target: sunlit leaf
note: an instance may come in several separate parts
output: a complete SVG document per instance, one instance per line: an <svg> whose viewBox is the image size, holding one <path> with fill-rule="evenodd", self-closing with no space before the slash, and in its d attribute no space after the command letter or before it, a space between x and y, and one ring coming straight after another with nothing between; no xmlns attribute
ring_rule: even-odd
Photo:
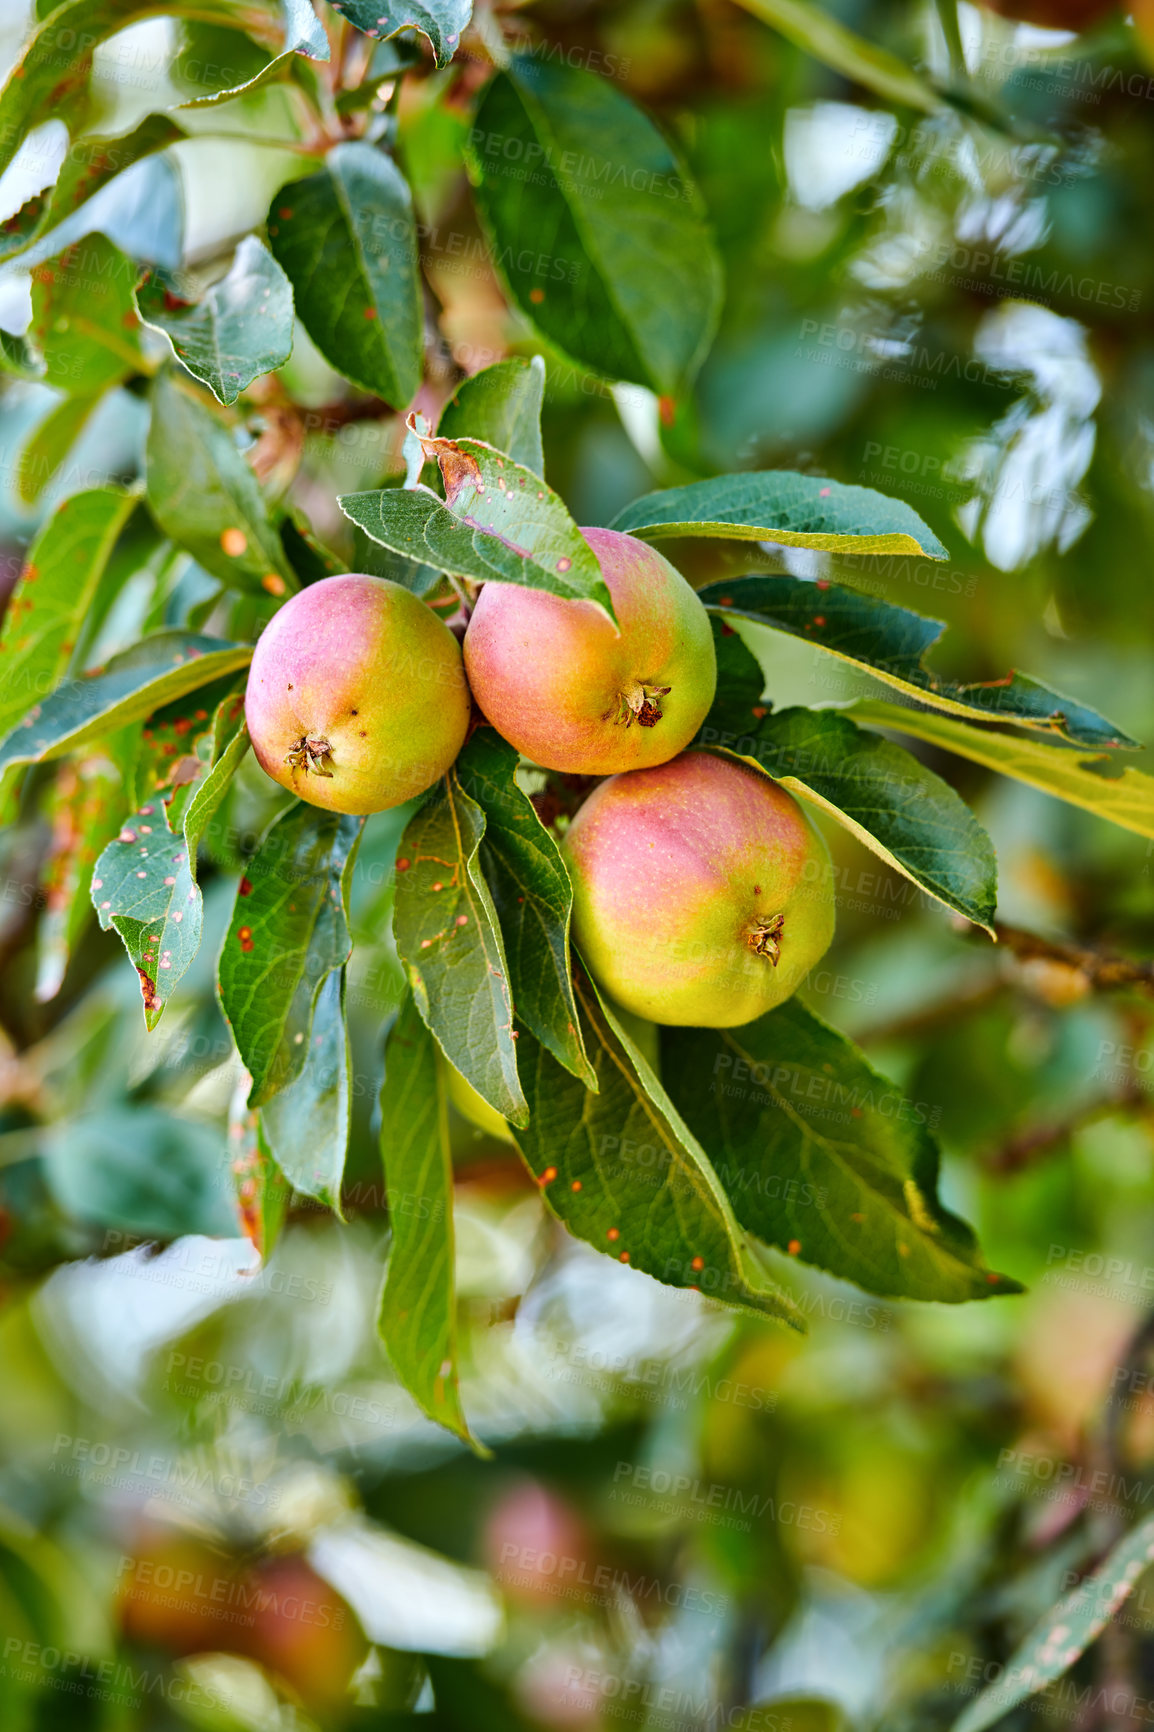
<svg viewBox="0 0 1154 1732"><path fill-rule="evenodd" d="M561 500L537 475L477 439L452 440L424 437L421 442L428 456L439 461L445 485L445 502L424 487L394 488L340 497L341 510L375 540L413 560L483 582L492 579L545 590L564 598L594 600L612 616L611 600L596 557Z"/></svg>
<svg viewBox="0 0 1154 1732"><path fill-rule="evenodd" d="M111 597L98 599L113 548L137 503L132 495L115 488L76 492L59 506L34 540L5 615L0 643L4 677L0 693L0 738L31 706L45 699L73 661L86 618L94 611L101 611Z"/></svg>
<svg viewBox="0 0 1154 1732"><path fill-rule="evenodd" d="M1146 837L1154 837L1154 777L1101 752L1081 751L987 728L906 706L864 699L850 706L849 712L858 723L905 733L1016 779Z"/></svg>
<svg viewBox="0 0 1154 1732"><path fill-rule="evenodd" d="M482 100L470 138L468 163L497 267L522 313L565 352L608 378L632 381L669 395L681 392L703 361L720 313L722 272L697 189L664 138L650 120L610 83L590 72L521 55L492 80Z"/></svg>
<svg viewBox="0 0 1154 1732"><path fill-rule="evenodd" d="M315 1010L324 981L346 963L352 950L347 918L348 884L364 822L298 802L274 820L242 876L217 970L220 1003L252 1082L248 1105L263 1106L301 1074L309 1055Z"/></svg>
<svg viewBox="0 0 1154 1732"><path fill-rule="evenodd" d="M417 1010L411 995L407 995L387 1041L385 1078L381 1093L381 1149L390 1214L391 1240L377 1329L398 1377L429 1418L473 1443L459 1395L454 1242L452 1212L453 1185L445 1096L438 1073L436 1044Z"/></svg>
<svg viewBox="0 0 1154 1732"><path fill-rule="evenodd" d="M803 50L845 78L873 92L885 102L934 114L944 106L943 96L898 57L850 29L815 0L738 0L748 11L777 30Z"/></svg>
<svg viewBox="0 0 1154 1732"><path fill-rule="evenodd" d="M229 271L194 304L185 303L177 290L177 280L157 270L145 277L136 290L137 309L145 323L167 335L175 357L223 403L230 404L257 378L284 364L292 351L293 303L290 283L274 259L254 236L242 239Z"/></svg>
<svg viewBox="0 0 1154 1732"><path fill-rule="evenodd" d="M542 824L529 798L514 781L519 754L491 728L479 728L467 743L454 769L461 786L483 810L486 823L479 858L495 904L504 941L516 1015L567 1069L594 1089L597 1083L583 1046L571 975L569 932L573 890L554 838Z"/></svg>
<svg viewBox="0 0 1154 1732"><path fill-rule="evenodd" d="M948 558L947 550L908 504L868 488L787 471L767 471L726 475L649 494L629 504L613 521L612 528L650 540L681 536L762 541L846 554L913 554L941 560Z"/></svg>
<svg viewBox="0 0 1154 1732"><path fill-rule="evenodd" d="M147 1027L156 1027L165 1007L199 950L203 928L203 899L197 879L197 847L249 745L243 718L243 696L238 694L225 699L217 711L202 769L184 808L182 822L172 825L169 810L177 789L157 795L125 819L118 836L109 842L94 867L91 894L102 928L118 931L140 981Z"/></svg>
<svg viewBox="0 0 1154 1732"><path fill-rule="evenodd" d="M929 651L943 634L943 623L841 585L773 575L743 577L710 585L699 592L707 608L723 615L735 615L801 639L845 661L856 664L880 680L939 710L989 721L1001 721L1056 732L1077 743L1095 746L1132 746L1136 743L1097 712L1015 671L998 680L964 684L942 678L924 665Z"/></svg>
<svg viewBox="0 0 1154 1732"><path fill-rule="evenodd" d="M319 172L281 187L270 207L267 229L271 250L292 283L297 313L316 346L337 371L398 409L408 404L420 384L422 360L422 316L415 221L409 187L390 158L363 141L335 145Z"/></svg>
<svg viewBox="0 0 1154 1732"><path fill-rule="evenodd" d="M193 393L168 373L160 375L153 386L151 419L146 452L148 504L159 525L176 544L186 549L206 571L235 587L279 596L299 586L269 516L256 479L225 426Z"/></svg>
<svg viewBox="0 0 1154 1732"><path fill-rule="evenodd" d="M1046 1615L1004 1666L998 1667L998 1676L968 1706L954 1724L952 1732L982 1732L1065 1673L1099 1635L1124 1604L1139 1579L1154 1560L1154 1517L1148 1517L1114 1546L1101 1565Z"/></svg>
<svg viewBox="0 0 1154 1732"><path fill-rule="evenodd" d="M744 1027L718 1030L662 1029L662 1065L673 1101L709 1154L741 1226L761 1240L880 1295L956 1303L1019 1290L1016 1283L985 1268L970 1229L937 1202L938 1152L930 1127L936 1111L875 1073L855 1046L793 999Z"/></svg>
<svg viewBox="0 0 1154 1732"><path fill-rule="evenodd" d="M599 1086L594 1095L524 1029L519 1045L523 1079L530 1112L528 1124L513 1133L549 1207L572 1233L603 1252L672 1286L698 1290L723 1301L805 1327L789 1295L772 1283L749 1246L709 1160L631 1039L582 976L577 984L584 1039Z"/></svg>
<svg viewBox="0 0 1154 1732"><path fill-rule="evenodd" d="M394 929L398 952L407 970L418 1010L450 1061L497 1112L514 1123L523 1123L527 1109L518 1074L509 971L496 910L478 857L486 826L485 813L462 787L451 770L408 824L398 853Z"/></svg>
<svg viewBox="0 0 1154 1732"><path fill-rule="evenodd" d="M545 381L544 361L538 356L529 361L517 356L484 369L463 381L444 407L437 428L437 437L456 441L466 437L485 442L541 478L545 474L541 435L541 411Z"/></svg>
<svg viewBox="0 0 1154 1732"><path fill-rule="evenodd" d="M87 744L226 674L244 667L251 658L251 645L233 644L220 639L178 631L157 633L112 659L102 672L66 681L41 702L0 742L0 772L13 764L45 761Z"/></svg>

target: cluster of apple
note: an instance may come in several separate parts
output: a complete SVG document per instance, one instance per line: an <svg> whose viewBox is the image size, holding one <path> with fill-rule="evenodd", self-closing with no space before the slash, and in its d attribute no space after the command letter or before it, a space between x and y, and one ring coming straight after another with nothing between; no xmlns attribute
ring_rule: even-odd
<svg viewBox="0 0 1154 1732"><path fill-rule="evenodd" d="M364 814L395 806L430 788L454 763L470 727L473 705L530 762L546 770L605 777L574 816L561 842L574 890L573 930L583 961L614 1000L640 1017L669 1024L725 1027L747 1022L787 999L822 955L833 933L832 877L825 845L795 800L767 776L735 759L689 747L714 701L716 661L709 617L692 587L657 551L629 535L592 527L581 532L599 560L619 626L597 605L501 582L482 586L461 643L428 605L398 584L358 573L331 577L306 588L276 614L255 647L245 709L255 754L266 773L308 802L342 813Z"/></svg>

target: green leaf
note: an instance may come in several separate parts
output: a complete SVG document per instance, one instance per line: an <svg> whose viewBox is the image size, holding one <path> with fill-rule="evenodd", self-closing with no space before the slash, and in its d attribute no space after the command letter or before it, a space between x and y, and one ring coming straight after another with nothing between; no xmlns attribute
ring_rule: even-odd
<svg viewBox="0 0 1154 1732"><path fill-rule="evenodd" d="M340 1213L341 1185L349 1137L351 1094L348 1040L345 1013L346 970L342 966L326 974L316 995L314 1013L300 1072L261 1108L261 1125L274 1161L295 1190L315 1198Z"/></svg>
<svg viewBox="0 0 1154 1732"><path fill-rule="evenodd" d="M346 566L319 540L303 513L290 507L279 523L279 534L287 557L302 586L318 581L346 570ZM360 566L353 567L359 571L365 569Z"/></svg>
<svg viewBox="0 0 1154 1732"><path fill-rule="evenodd" d="M520 1032L521 1066L530 1112L528 1123L514 1137L550 1208L574 1236L670 1286L696 1289L724 1302L783 1319L804 1332L804 1322L789 1296L770 1281L739 1226L711 1164L629 1036L580 974L576 986L584 1038L599 1086L595 1095L560 1065L527 1029Z"/></svg>
<svg viewBox="0 0 1154 1732"><path fill-rule="evenodd" d="M926 655L943 633L944 623L835 583L775 575L743 577L707 586L698 593L710 611L740 617L799 638L870 673L874 677L937 709L959 715L1058 732L1073 742L1094 746L1133 746L1137 743L1098 713L1017 672L989 682L961 684L943 679L925 666Z"/></svg>
<svg viewBox="0 0 1154 1732"><path fill-rule="evenodd" d="M0 246L0 257L7 259L20 255L35 241L52 236L52 232L89 202L106 185L137 162L163 150L186 137L185 130L163 115L148 115L133 131L122 137L92 136L76 141L67 154L54 187L29 201L10 225L4 225L4 238Z"/></svg>
<svg viewBox="0 0 1154 1732"><path fill-rule="evenodd" d="M292 283L297 313L317 348L339 373L399 409L408 404L420 384L422 364L422 307L415 224L409 187L391 159L365 142L341 143L328 152L321 171L283 186L273 199L268 218L268 236L273 253Z"/></svg>
<svg viewBox="0 0 1154 1732"><path fill-rule="evenodd" d="M152 392L152 414L146 448L147 497L151 511L164 532L209 572L235 588L280 595L299 586L269 517L257 481L223 423L169 373L158 376Z"/></svg>
<svg viewBox="0 0 1154 1732"><path fill-rule="evenodd" d="M233 1096L229 1118L229 1164L240 1228L266 1263L280 1236L291 1203L292 1189L273 1159L261 1126L260 1111L247 1107L246 1100L251 1081L245 1072Z"/></svg>
<svg viewBox="0 0 1154 1732"><path fill-rule="evenodd" d="M326 977L344 966L352 950L347 915L348 886L364 822L297 802L275 818L242 877L218 967L218 996L243 1062L253 1081L247 1104L262 1107L300 1075L305 1065L318 995Z"/></svg>
<svg viewBox="0 0 1154 1732"><path fill-rule="evenodd" d="M383 577L400 584L422 597L430 595L444 581L442 572L384 545L370 535L354 520L352 565L354 570Z"/></svg>
<svg viewBox="0 0 1154 1732"><path fill-rule="evenodd" d="M869 735L839 711L793 708L767 715L742 734L722 733L705 725L697 743L734 752L760 768L800 798L836 820L875 854L944 906L990 932L996 909L997 867L992 842L971 811L950 786L907 751Z"/></svg>
<svg viewBox="0 0 1154 1732"><path fill-rule="evenodd" d="M38 422L22 448L17 465L16 489L22 504L32 505L51 482L102 399L102 393L90 397L65 396Z"/></svg>
<svg viewBox="0 0 1154 1732"><path fill-rule="evenodd" d="M484 811L485 831L479 858L496 908L507 957L510 983L518 1020L528 1026L558 1061L593 1090L598 1085L583 1046L571 975L570 934L572 887L553 836L542 824L530 800L514 780L519 754L490 727L475 731L454 767L459 783Z"/></svg>
<svg viewBox="0 0 1154 1732"><path fill-rule="evenodd" d="M954 1303L1020 1290L1016 1283L985 1268L969 1228L937 1201L938 1153L929 1125L935 1112L877 1074L847 1039L821 1021L794 999L746 1026L721 1030L662 1029L662 1058L673 1101L711 1156L739 1223L757 1238L877 1294Z"/></svg>
<svg viewBox="0 0 1154 1732"><path fill-rule="evenodd" d="M73 661L86 617L100 605L98 597L113 548L137 502L131 494L112 488L79 492L64 500L33 541L23 571L10 600L0 638L0 664L5 672L0 694L0 739L29 709L48 695Z"/></svg>
<svg viewBox="0 0 1154 1732"><path fill-rule="evenodd" d="M1154 837L1154 778L1103 753L1081 751L999 732L901 705L863 699L849 707L854 718L865 725L897 730L1014 778L1143 836Z"/></svg>
<svg viewBox="0 0 1154 1732"><path fill-rule="evenodd" d="M223 1188L224 1150L219 1133L191 1119L178 1118L152 1106L110 1108L57 1124L49 1134L45 1165L49 1184L62 1208L75 1218L130 1233L169 1240L188 1234L227 1236L236 1230Z"/></svg>
<svg viewBox="0 0 1154 1732"><path fill-rule="evenodd" d="M72 4L61 7L31 35L0 92L0 173L11 163L28 131L41 117L51 113L65 122L71 132L86 103L93 48L98 42L128 25L146 10L139 0L73 0Z"/></svg>
<svg viewBox="0 0 1154 1732"><path fill-rule="evenodd" d="M255 236L242 239L227 275L212 285L198 304L188 306L175 292L174 278L156 270L145 277L136 290L136 307L143 322L167 335L175 357L224 404L233 404L255 379L282 365L291 355L293 336L293 304L291 284L276 262Z"/></svg>
<svg viewBox="0 0 1154 1732"><path fill-rule="evenodd" d="M448 65L472 14L472 0L430 0L425 4L385 4L383 0L341 0L336 8L342 17L372 37L389 38L406 29L415 29L429 41L437 67Z"/></svg>
<svg viewBox="0 0 1154 1732"><path fill-rule="evenodd" d="M91 897L103 930L115 929L121 937L141 984L146 1026L155 1028L166 1005L199 950L203 929L203 899L197 879L197 847L250 743L243 719L243 694L226 698L218 707L202 774L184 808L183 823L174 830L168 813L176 790L165 799L158 794L125 820L118 836L109 842L94 867Z"/></svg>
<svg viewBox="0 0 1154 1732"><path fill-rule="evenodd" d="M714 699L702 729L702 740L719 738L724 733L745 737L768 712L771 706L761 701L766 681L761 666L735 629L715 614L711 618L717 673L717 681Z"/></svg>
<svg viewBox="0 0 1154 1732"><path fill-rule="evenodd" d="M168 631L148 637L110 661L103 672L67 681L36 707L0 742L0 772L13 764L46 761L101 738L132 721L140 720L173 700L249 663L253 646L180 631Z"/></svg>
<svg viewBox="0 0 1154 1732"><path fill-rule="evenodd" d="M45 382L78 397L92 398L145 366L139 344L133 290L136 267L102 234L92 234L74 243L54 258L33 268L31 339L45 359Z"/></svg>
<svg viewBox="0 0 1154 1732"><path fill-rule="evenodd" d="M439 1077L435 1042L421 1018L411 995L407 995L387 1040L385 1077L380 1097L381 1124L380 1143L390 1215L391 1243L378 1320L379 1332L397 1376L427 1416L475 1447L460 1401L456 1319L455 1254L452 1211L453 1185L445 1094Z"/></svg>
<svg viewBox="0 0 1154 1732"><path fill-rule="evenodd" d="M281 0L285 32L284 51L298 53L323 62L330 61L329 44L323 25L317 15L311 0Z"/></svg>
<svg viewBox="0 0 1154 1732"><path fill-rule="evenodd" d="M73 0L57 7L29 39L0 94L0 173L10 164L29 129L48 114L62 120L74 135L86 109L93 50L100 43L136 22L174 11L173 5L162 0ZM309 0L282 0L284 50L308 53L318 59L328 59L327 40ZM238 17L232 0L196 0L195 13L200 22L235 26ZM268 38L270 50L282 32L251 8L245 21L252 31ZM276 61L252 83L264 82L273 71ZM219 101L235 91L217 95Z"/></svg>
<svg viewBox="0 0 1154 1732"><path fill-rule="evenodd" d="M184 810L209 765L214 761L240 726L240 682L228 673L209 685L187 694L155 711L140 730L130 776L125 783L137 807L146 800L162 799L170 803L170 818L182 821Z"/></svg>
<svg viewBox="0 0 1154 1732"><path fill-rule="evenodd" d="M399 849L393 931L421 1015L450 1061L494 1109L513 1123L524 1123L527 1108L518 1075L509 972L496 910L478 857L486 826L485 814L450 771L408 824Z"/></svg>
<svg viewBox="0 0 1154 1732"><path fill-rule="evenodd" d="M45 370L44 363L23 335L18 335L0 328L0 371L9 376L31 381L42 381Z"/></svg>
<svg viewBox="0 0 1154 1732"><path fill-rule="evenodd" d="M22 253L46 226L45 217L50 193L42 191L31 197L17 211L0 223L0 262L6 262Z"/></svg>
<svg viewBox="0 0 1154 1732"><path fill-rule="evenodd" d="M778 31L798 47L850 81L877 94L884 102L936 114L945 106L943 97L898 57L852 31L812 0L737 0L745 9Z"/></svg>
<svg viewBox="0 0 1154 1732"><path fill-rule="evenodd" d="M324 29L309 0L281 0L284 28L283 45L270 61L253 76L238 84L196 97L181 104L181 108L198 109L219 105L256 91L291 72L297 55L324 62L330 60L330 49ZM230 14L230 22L236 22L235 14Z"/></svg>
<svg viewBox="0 0 1154 1732"><path fill-rule="evenodd" d="M909 505L868 488L787 471L764 471L726 475L652 493L632 502L613 520L612 528L650 540L680 535L760 541L854 555L889 554L921 555L939 560L948 558L948 551Z"/></svg>
<svg viewBox="0 0 1154 1732"><path fill-rule="evenodd" d="M455 441L469 436L502 452L538 477L545 475L541 433L541 411L545 381L545 362L538 356L528 360L517 356L484 369L461 383L442 411L437 431L438 437Z"/></svg>
<svg viewBox="0 0 1154 1732"><path fill-rule="evenodd" d="M421 444L440 464L446 487L445 503L425 487L393 488L339 497L340 509L372 538L413 561L483 582L493 579L548 591L567 599L595 600L613 618L612 603L596 557L560 499L537 475L480 441L467 439L457 441L423 438Z"/></svg>
<svg viewBox="0 0 1154 1732"><path fill-rule="evenodd" d="M119 828L125 807L124 789L137 743L137 729L132 726L61 766L48 793L43 814L52 831L52 847L41 879L46 903L37 933L38 959L35 996L40 1003L51 999L59 991L76 944L93 916L89 887L97 858Z"/></svg>
<svg viewBox="0 0 1154 1732"><path fill-rule="evenodd" d="M999 1672L998 1677L969 1704L953 1726L952 1732L983 1732L1020 1704L1063 1675L1093 1642L1125 1602L1154 1558L1154 1515L1142 1522L1112 1548L1100 1566L1045 1616Z"/></svg>
<svg viewBox="0 0 1154 1732"><path fill-rule="evenodd" d="M628 380L672 396L682 392L703 360L717 325L722 295L721 269L698 192L677 157L652 122L610 83L588 72L520 55L488 85L472 129L467 163L497 266L522 313L567 354L608 378Z"/></svg>

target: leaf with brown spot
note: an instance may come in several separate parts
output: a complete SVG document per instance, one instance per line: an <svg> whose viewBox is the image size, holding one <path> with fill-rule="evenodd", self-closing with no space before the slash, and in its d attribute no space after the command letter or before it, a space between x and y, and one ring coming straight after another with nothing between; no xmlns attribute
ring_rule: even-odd
<svg viewBox="0 0 1154 1732"><path fill-rule="evenodd" d="M305 1067L317 1001L327 976L344 966L352 949L347 916L348 888L364 820L343 816L298 801L275 818L246 867L249 894L237 897L218 963L218 995L241 1057L252 1078L249 1106L263 1106L295 1080Z"/></svg>
<svg viewBox="0 0 1154 1732"><path fill-rule="evenodd" d="M459 1396L452 1173L445 1094L434 1039L418 1012L411 994L407 994L387 1040L385 1077L380 1097L381 1122L380 1143L390 1210L391 1242L378 1319L378 1331L397 1375L427 1416L487 1455L470 1433Z"/></svg>
<svg viewBox="0 0 1154 1732"><path fill-rule="evenodd" d="M521 1035L521 1063L530 1110L529 1123L514 1136L552 1211L576 1237L673 1287L696 1289L726 1303L780 1319L803 1331L804 1322L791 1297L770 1279L736 1216L708 1157L626 1030L581 974L576 987L584 1040L600 1090L594 1094L562 1067L526 1028Z"/></svg>
<svg viewBox="0 0 1154 1732"><path fill-rule="evenodd" d="M970 1227L941 1206L937 1193L940 1154L932 1132L933 1106L913 1099L874 1070L854 1044L793 999L750 1024L722 1030L664 1028L661 1032L662 1063L672 1099L709 1154L737 1218L751 1235L829 1272L882 1296L955 1303L1021 1291L1018 1282L987 1269Z"/></svg>
<svg viewBox="0 0 1154 1732"><path fill-rule="evenodd" d="M212 731L205 735L201 772L175 830L169 818L175 792L157 793L127 820L96 861L90 894L103 930L116 929L140 978L146 1025L152 1030L199 949L203 927L203 901L197 878L197 847L249 745L241 699L233 694L217 707Z"/></svg>
<svg viewBox="0 0 1154 1732"><path fill-rule="evenodd" d="M484 812L450 771L407 825L400 849L411 865L396 878L394 929L398 952L407 971L419 1011L449 1060L496 1111L514 1123L524 1123L527 1109L518 1076L509 970L496 909L478 855L487 825Z"/></svg>

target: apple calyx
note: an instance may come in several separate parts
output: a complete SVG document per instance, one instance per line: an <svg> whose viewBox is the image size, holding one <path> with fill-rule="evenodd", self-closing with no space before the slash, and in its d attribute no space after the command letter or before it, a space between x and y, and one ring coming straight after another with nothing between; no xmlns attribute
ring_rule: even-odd
<svg viewBox="0 0 1154 1732"><path fill-rule="evenodd" d="M331 778L332 770L324 767L324 760L330 757L332 749L327 739L305 735L301 737L285 756L285 763L292 768Z"/></svg>
<svg viewBox="0 0 1154 1732"><path fill-rule="evenodd" d="M772 916L758 916L746 931L746 941L752 953L766 958L775 969L781 957L781 943L785 922L784 915L780 913Z"/></svg>
<svg viewBox="0 0 1154 1732"><path fill-rule="evenodd" d="M611 719L628 727L636 721L641 727L651 728L662 719L661 699L669 694L672 688L668 686L661 687L636 680L625 690L619 694L617 711L607 711L603 719Z"/></svg>

